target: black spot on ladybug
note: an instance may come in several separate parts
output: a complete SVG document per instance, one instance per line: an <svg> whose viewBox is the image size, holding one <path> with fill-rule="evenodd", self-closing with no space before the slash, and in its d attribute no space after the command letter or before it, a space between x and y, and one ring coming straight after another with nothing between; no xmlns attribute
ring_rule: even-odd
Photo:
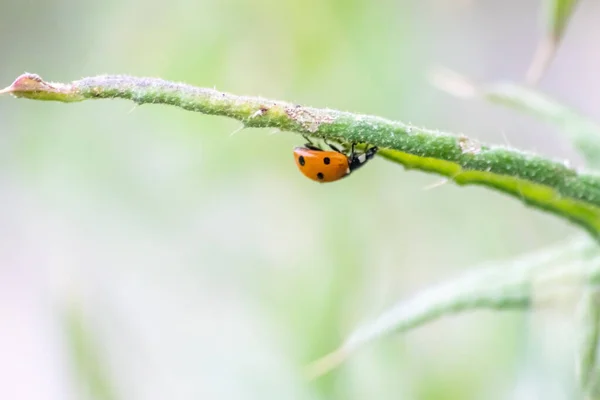
<svg viewBox="0 0 600 400"><path fill-rule="evenodd" d="M320 171L317 175L317 177L319 180L323 180L324 178L323 172L322 174Z"/></svg>
<svg viewBox="0 0 600 400"><path fill-rule="evenodd" d="M329 157L325 157L324 160L323 159L325 165L329 165L330 163L330 159Z"/></svg>
<svg viewBox="0 0 600 400"><path fill-rule="evenodd" d="M305 164L305 160L303 156L300 156L299 159L299 164L302 166L306 165Z"/></svg>

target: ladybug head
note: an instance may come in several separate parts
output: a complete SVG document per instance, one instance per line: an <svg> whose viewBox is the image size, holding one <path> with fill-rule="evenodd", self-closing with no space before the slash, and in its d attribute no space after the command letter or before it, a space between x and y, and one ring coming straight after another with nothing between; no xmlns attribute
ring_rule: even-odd
<svg viewBox="0 0 600 400"><path fill-rule="evenodd" d="M368 161L374 157L378 150L378 147L374 147L368 148L362 153L358 154L354 153L350 155L349 160L349 168L351 172L361 167Z"/></svg>

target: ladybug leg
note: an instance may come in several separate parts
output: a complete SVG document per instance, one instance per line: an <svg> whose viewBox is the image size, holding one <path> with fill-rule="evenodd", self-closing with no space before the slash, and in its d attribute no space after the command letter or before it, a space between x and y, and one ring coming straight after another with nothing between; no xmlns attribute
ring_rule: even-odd
<svg viewBox="0 0 600 400"><path fill-rule="evenodd" d="M338 147L337 146L330 143L325 139L324 141L330 148L339 153L344 154L344 152Z"/></svg>
<svg viewBox="0 0 600 400"><path fill-rule="evenodd" d="M322 151L322 149L320 148L311 141L307 136L303 135L302 136L307 142L305 145L306 148L313 150Z"/></svg>

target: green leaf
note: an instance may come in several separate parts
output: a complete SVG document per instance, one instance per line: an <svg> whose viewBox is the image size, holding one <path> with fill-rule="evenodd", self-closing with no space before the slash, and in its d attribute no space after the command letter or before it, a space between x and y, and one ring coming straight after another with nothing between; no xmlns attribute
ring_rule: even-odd
<svg viewBox="0 0 600 400"><path fill-rule="evenodd" d="M456 279L426 289L408 299L399 302L385 311L378 317L356 329L338 349L309 366L309 376L314 377L321 376L339 365L353 353L370 342L387 336L406 332L445 316L467 311L488 309L499 310L527 310L534 306L548 305L552 303L555 292L563 294L567 287L578 291L583 283L596 283L600 278L600 252L596 243L586 238L578 238L565 245L543 250L512 261L493 263L477 268Z"/></svg>
<svg viewBox="0 0 600 400"><path fill-rule="evenodd" d="M102 360L102 353L101 348L95 340L92 332L87 324L83 313L77 306L71 305L66 311L64 322L67 337L72 357L74 369L85 392L92 398L98 400L113 400L117 398L105 365Z"/></svg>
<svg viewBox="0 0 600 400"><path fill-rule="evenodd" d="M546 0L546 12L547 16L546 23L548 33L550 34L555 41L559 41L562 37L566 29L569 20L579 0Z"/></svg>
<svg viewBox="0 0 600 400"><path fill-rule="evenodd" d="M545 21L545 35L542 39L539 44L527 73L527 82L530 84L536 84L542 77L553 59L562 38L564 34L570 18L579 0L546 0L545 5L545 12L546 16Z"/></svg>
<svg viewBox="0 0 600 400"><path fill-rule="evenodd" d="M592 397L595 386L600 382L596 377L598 373L597 353L600 335L600 292L597 287L588 287L584 291L579 302L577 316L578 323L577 327L577 331L579 335L577 346L578 350L577 361L577 367L580 386L583 393L587 393Z"/></svg>
<svg viewBox="0 0 600 400"><path fill-rule="evenodd" d="M432 74L432 83L440 89L461 98L483 98L491 102L503 105L525 114L530 115L554 126L571 141L574 147L581 153L589 167L600 168L600 126L597 122L566 106L547 95L528 87L512 83L494 83L478 85L460 74L444 69L436 69Z"/></svg>
<svg viewBox="0 0 600 400"><path fill-rule="evenodd" d="M530 88L510 83L487 84L481 88L482 95L492 102L504 105L521 112L526 113L555 126L572 142L574 146L582 155L590 167L600 168L600 125L591 119L562 104L548 96Z"/></svg>
<svg viewBox="0 0 600 400"><path fill-rule="evenodd" d="M473 184L487 187L510 195L535 208L553 213L581 226L596 238L600 238L600 176L577 171L560 162L512 149L482 145L467 137L419 127L374 116L356 114L329 109L312 108L264 98L239 96L204 88L152 78L139 78L128 76L102 76L87 78L69 83L46 83L37 75L25 74L0 93L10 93L17 97L68 102L90 99L117 98L132 100L139 104L166 104L201 113L224 116L240 120L245 127L276 128L305 135L347 143L363 143L379 147L381 156L410 168L443 175L461 185Z"/></svg>

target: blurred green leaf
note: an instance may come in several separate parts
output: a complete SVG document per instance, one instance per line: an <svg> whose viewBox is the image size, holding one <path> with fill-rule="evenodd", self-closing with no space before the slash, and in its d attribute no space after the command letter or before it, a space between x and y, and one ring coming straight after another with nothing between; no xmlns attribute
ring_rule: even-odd
<svg viewBox="0 0 600 400"><path fill-rule="evenodd" d="M537 91L517 84L505 83L484 85L481 89L482 95L492 102L508 106L518 111L532 115L543 121L553 124L563 133L567 136L574 146L584 157L589 167L600 168L600 125L589 118L562 104L548 96Z"/></svg>
<svg viewBox="0 0 600 400"><path fill-rule="evenodd" d="M68 342L71 351L74 369L76 374L79 378L82 388L92 399L101 400L113 400L117 399L112 383L106 368L102 360L102 353L101 348L94 339L93 334L89 327L86 323L84 315L80 309L75 305L71 305L66 311L64 323Z"/></svg>
<svg viewBox="0 0 600 400"><path fill-rule="evenodd" d="M539 43L530 66L528 70L526 79L529 84L536 84L542 77L546 71L554 56L568 24L570 18L579 0L547 0L545 4L546 24L545 35Z"/></svg>
<svg viewBox="0 0 600 400"><path fill-rule="evenodd" d="M517 111L534 116L542 121L549 123L555 126L572 142L574 147L581 153L590 167L600 168L600 124L538 91L524 86L512 83L495 83L479 85L459 74L452 71L440 68L433 71L431 78L433 84L440 89L458 97L470 99L480 97L496 103L510 107Z"/></svg>
<svg viewBox="0 0 600 400"><path fill-rule="evenodd" d="M583 393L587 393L593 396L594 387L598 382L596 376L598 372L597 357L598 346L600 335L600 293L596 287L586 288L579 302L577 315L578 319L577 330L579 337L577 345L578 350L577 361L577 367L580 386Z"/></svg>
<svg viewBox="0 0 600 400"><path fill-rule="evenodd" d="M426 289L411 298L400 302L386 310L378 317L355 330L337 350L318 360L309 367L311 377L323 375L339 365L351 354L361 347L377 339L394 334L406 332L447 315L468 311L487 309L504 310L527 310L534 304L549 304L552 300L552 291L556 289L563 290L570 285L576 291L583 282L595 283L600 277L600 266L597 243L585 238L578 238L565 245L547 249L510 261L493 263L482 268L476 268L462 277Z"/></svg>
<svg viewBox="0 0 600 400"><path fill-rule="evenodd" d="M565 31L571 16L579 0L546 0L547 16L547 25L549 34L552 36L554 41L559 41L562 37Z"/></svg>

